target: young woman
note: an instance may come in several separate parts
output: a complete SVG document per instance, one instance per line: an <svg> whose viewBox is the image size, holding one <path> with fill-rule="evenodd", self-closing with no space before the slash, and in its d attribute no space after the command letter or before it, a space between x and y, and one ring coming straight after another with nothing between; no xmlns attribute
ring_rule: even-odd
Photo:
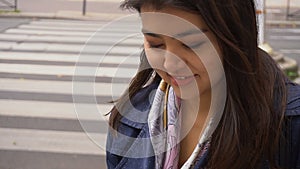
<svg viewBox="0 0 300 169"><path fill-rule="evenodd" d="M141 55L140 70L134 78L127 91L112 110L110 116L110 127L107 142L107 165L109 169L125 168L134 169L168 169L184 168L241 169L300 168L300 87L288 80L269 55L258 48L257 39L257 26L255 12L255 3L251 0L127 0L122 4L123 8L136 9L140 14L143 26L144 40L144 50Z"/></svg>

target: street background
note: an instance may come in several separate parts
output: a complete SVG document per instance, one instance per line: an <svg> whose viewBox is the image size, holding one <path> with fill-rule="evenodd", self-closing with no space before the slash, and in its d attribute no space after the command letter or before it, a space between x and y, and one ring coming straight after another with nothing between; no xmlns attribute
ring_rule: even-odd
<svg viewBox="0 0 300 169"><path fill-rule="evenodd" d="M110 110L112 105L107 103L119 96L136 70L139 60L138 55L142 41L140 34L140 27L136 23L134 17L129 20L116 22L116 19L133 13L119 9L120 0L87 0L86 15L82 16L83 0L31 0L19 0L17 6L17 12L7 8L0 8L0 147L0 169L105 169L105 142L107 126L107 116L103 116ZM272 53L282 67L298 67L300 62L300 17L297 12L300 8L300 0L290 0L290 11L287 13L288 0L266 0L266 18L265 41L272 49ZM74 79L75 68L80 68L83 72L78 73ZM115 20L113 26L103 27ZM90 38L98 29L98 33L91 40ZM127 34L132 36L122 39ZM94 91L90 91L91 83ZM98 66L100 70L94 71Z"/></svg>

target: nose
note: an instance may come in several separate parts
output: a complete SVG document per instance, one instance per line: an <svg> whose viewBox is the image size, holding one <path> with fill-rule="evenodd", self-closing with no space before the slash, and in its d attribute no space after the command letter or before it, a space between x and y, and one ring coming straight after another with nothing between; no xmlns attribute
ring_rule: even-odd
<svg viewBox="0 0 300 169"><path fill-rule="evenodd" d="M174 74L178 74L179 72L180 71L185 70L187 67L186 60L185 62L184 56L184 52L181 51L180 47L172 46L167 48L165 52L166 52L164 57L165 57L163 65L164 69L169 73Z"/></svg>

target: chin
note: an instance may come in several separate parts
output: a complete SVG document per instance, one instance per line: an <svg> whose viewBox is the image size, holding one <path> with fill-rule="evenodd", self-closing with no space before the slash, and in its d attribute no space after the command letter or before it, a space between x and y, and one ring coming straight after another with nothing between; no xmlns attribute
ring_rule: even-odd
<svg viewBox="0 0 300 169"><path fill-rule="evenodd" d="M200 98L200 95L201 93L197 87L190 86L184 87L179 88L178 86L172 86L177 97L178 97L184 100L187 100Z"/></svg>

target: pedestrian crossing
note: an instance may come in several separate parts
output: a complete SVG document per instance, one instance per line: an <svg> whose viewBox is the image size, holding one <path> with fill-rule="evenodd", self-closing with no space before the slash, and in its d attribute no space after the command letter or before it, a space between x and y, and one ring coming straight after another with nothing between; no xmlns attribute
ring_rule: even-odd
<svg viewBox="0 0 300 169"><path fill-rule="evenodd" d="M105 145L108 117L104 115L114 106L109 102L119 97L126 88L132 77L137 71L143 38L140 33L140 26L129 21L119 23L110 28L107 22L94 21L38 19L8 29L0 33L0 157L0 169L7 169L55 169L105 169ZM106 25L106 29L100 28Z"/></svg>

